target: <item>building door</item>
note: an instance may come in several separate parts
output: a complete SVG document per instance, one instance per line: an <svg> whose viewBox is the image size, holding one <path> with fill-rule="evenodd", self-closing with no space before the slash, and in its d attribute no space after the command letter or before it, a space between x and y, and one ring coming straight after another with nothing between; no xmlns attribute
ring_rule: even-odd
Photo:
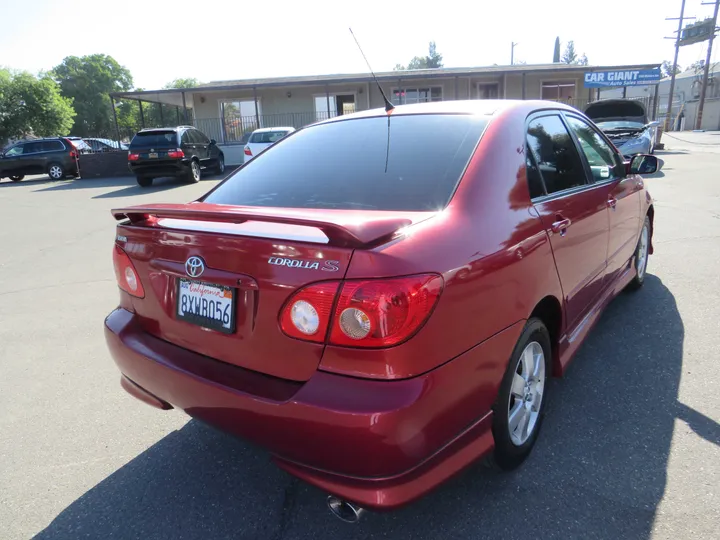
<svg viewBox="0 0 720 540"><path fill-rule="evenodd" d="M498 99L499 95L499 87L498 83L481 83L477 85L478 95L478 99Z"/></svg>
<svg viewBox="0 0 720 540"><path fill-rule="evenodd" d="M337 115L339 116L347 114L352 114L355 110L355 96L351 94L349 95L335 95L336 107Z"/></svg>

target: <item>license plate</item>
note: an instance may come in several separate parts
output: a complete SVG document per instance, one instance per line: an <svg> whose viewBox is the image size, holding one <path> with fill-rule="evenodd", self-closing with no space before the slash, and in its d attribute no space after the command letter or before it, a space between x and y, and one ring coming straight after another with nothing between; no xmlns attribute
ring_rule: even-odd
<svg viewBox="0 0 720 540"><path fill-rule="evenodd" d="M150 158L158 158L158 153L149 153L148 156Z"/></svg>
<svg viewBox="0 0 720 540"><path fill-rule="evenodd" d="M233 333L235 326L235 291L231 287L178 278L176 314L178 319L196 325L226 333Z"/></svg>

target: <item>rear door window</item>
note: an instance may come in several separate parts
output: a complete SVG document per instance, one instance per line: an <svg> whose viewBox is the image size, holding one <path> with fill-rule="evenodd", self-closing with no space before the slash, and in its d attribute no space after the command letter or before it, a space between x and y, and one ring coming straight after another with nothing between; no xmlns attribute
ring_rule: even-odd
<svg viewBox="0 0 720 540"><path fill-rule="evenodd" d="M31 142L25 144L24 154L38 153L43 151L43 142Z"/></svg>
<svg viewBox="0 0 720 540"><path fill-rule="evenodd" d="M201 132L198 130L192 130L194 136L200 144L209 144L210 140Z"/></svg>
<svg viewBox="0 0 720 540"><path fill-rule="evenodd" d="M269 131L267 132L253 133L250 139L250 143L257 144L257 143L266 144L271 144L277 142L288 134L288 131Z"/></svg>
<svg viewBox="0 0 720 540"><path fill-rule="evenodd" d="M60 141L54 140L56 141L44 141L42 145L42 150L48 152L61 151L66 150L64 146Z"/></svg>
<svg viewBox="0 0 720 540"><path fill-rule="evenodd" d="M174 131L154 131L150 132L141 132L135 135L130 145L131 148L144 147L173 147L177 146L177 133Z"/></svg>
<svg viewBox="0 0 720 540"><path fill-rule="evenodd" d="M444 208L450 200L487 124L487 118L470 115L449 115L428 114L373 117L340 121L308 127L292 134L246 164L205 198L208 203L272 207L391 210L404 211L432 211Z"/></svg>
<svg viewBox="0 0 720 540"><path fill-rule="evenodd" d="M558 114L536 118L530 122L527 135L527 142L534 156L548 194L551 194L587 184L587 178L583 164L570 134Z"/></svg>

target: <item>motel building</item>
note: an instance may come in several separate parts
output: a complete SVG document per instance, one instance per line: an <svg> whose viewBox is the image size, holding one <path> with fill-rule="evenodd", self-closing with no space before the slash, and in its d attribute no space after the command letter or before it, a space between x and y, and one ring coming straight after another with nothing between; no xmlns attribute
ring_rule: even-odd
<svg viewBox="0 0 720 540"><path fill-rule="evenodd" d="M175 109L175 114L166 115L164 125L192 124L221 145L228 164L243 163L243 145L250 133L257 128L289 126L297 128L326 119L368 109L383 107L382 97L370 73L307 76L218 81L187 89L171 89L112 93L113 104L135 99L140 103L142 111L162 103ZM542 64L461 68L440 68L376 73L384 93L397 105L435 101L477 99L541 99L565 102L582 110L588 103L603 98L604 89L656 84L659 79L659 64L608 66L587 66L560 64ZM657 105L654 92L648 92L645 99L648 111L655 111ZM137 127L161 127L157 125L144 125Z"/></svg>

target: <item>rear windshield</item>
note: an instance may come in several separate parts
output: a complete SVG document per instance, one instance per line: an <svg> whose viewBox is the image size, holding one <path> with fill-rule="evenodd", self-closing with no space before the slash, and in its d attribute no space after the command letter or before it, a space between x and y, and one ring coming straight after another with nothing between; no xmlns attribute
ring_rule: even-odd
<svg viewBox="0 0 720 540"><path fill-rule="evenodd" d="M261 143L272 143L276 142L281 139L288 134L288 131L270 131L268 132L264 132L256 133L258 132L252 134L249 142L254 144Z"/></svg>
<svg viewBox="0 0 720 540"><path fill-rule="evenodd" d="M316 125L296 132L246 164L205 198L207 203L271 207L424 211L441 209L447 205L487 123L487 119L468 115L410 115L402 116L363 118Z"/></svg>
<svg viewBox="0 0 720 540"><path fill-rule="evenodd" d="M131 148L138 147L160 147L177 146L177 134L173 131L155 131L151 132L141 132L135 135L130 145Z"/></svg>

